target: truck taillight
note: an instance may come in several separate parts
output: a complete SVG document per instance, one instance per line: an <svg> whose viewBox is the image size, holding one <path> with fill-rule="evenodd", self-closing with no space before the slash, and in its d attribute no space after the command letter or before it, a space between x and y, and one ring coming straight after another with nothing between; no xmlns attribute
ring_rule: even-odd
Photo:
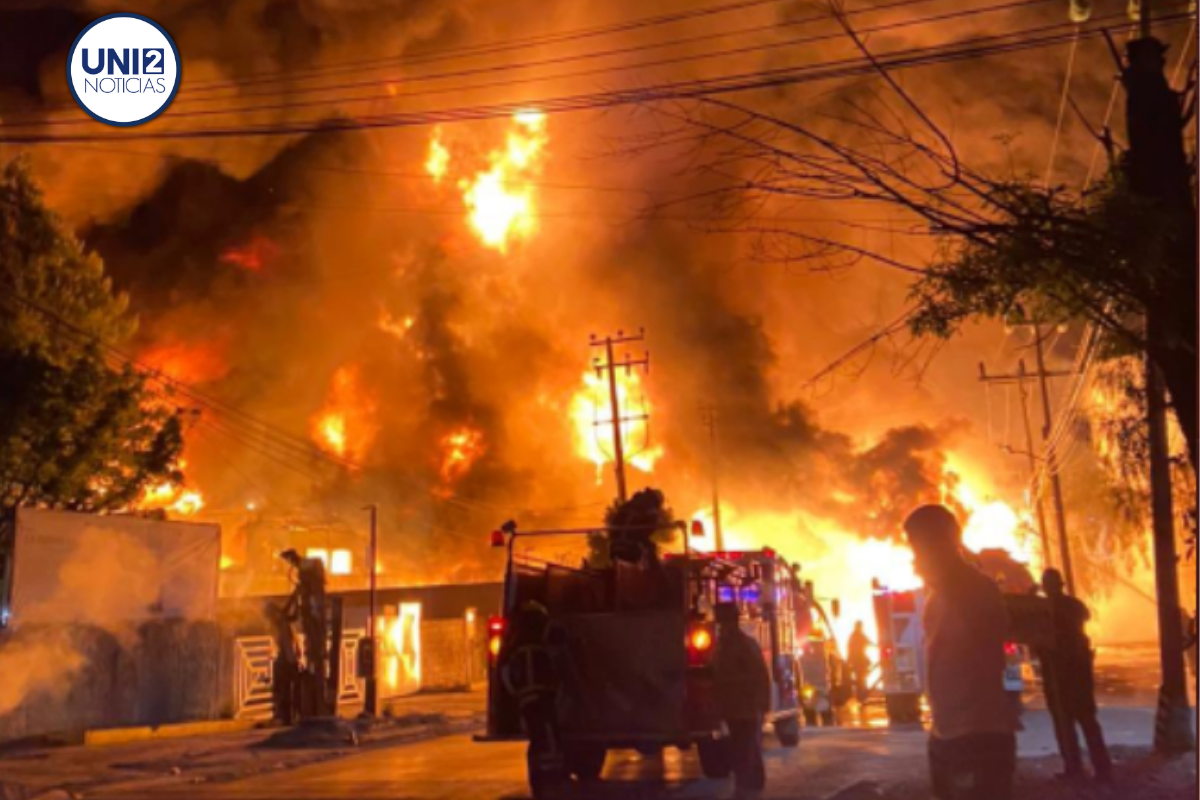
<svg viewBox="0 0 1200 800"><path fill-rule="evenodd" d="M503 637L507 624L507 620L501 616L491 616L488 621L488 648L489 660L493 662L498 656L501 648Z"/></svg>
<svg viewBox="0 0 1200 800"><path fill-rule="evenodd" d="M713 647L713 634L707 626L697 626L690 631L687 638L687 644L688 664L693 665L702 665L706 663Z"/></svg>

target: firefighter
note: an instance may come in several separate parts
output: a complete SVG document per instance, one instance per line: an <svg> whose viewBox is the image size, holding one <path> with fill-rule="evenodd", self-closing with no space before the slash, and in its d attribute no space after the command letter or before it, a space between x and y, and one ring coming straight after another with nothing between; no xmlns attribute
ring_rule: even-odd
<svg viewBox="0 0 1200 800"><path fill-rule="evenodd" d="M940 800L1007 800L1011 798L1016 755L1017 712L1004 688L1005 646L1008 622L1003 600L996 584L966 562L961 552L961 527L952 513L942 505L926 505L915 510L903 524L914 554L914 568L924 579L928 592L924 616L928 700L933 715L928 750L933 795Z"/></svg>
<svg viewBox="0 0 1200 800"><path fill-rule="evenodd" d="M762 752L762 731L764 716L770 707L770 677L759 643L740 629L738 608L735 603L716 603L714 614L717 626L717 640L712 662L716 698L729 733L729 743L737 797L753 797L765 788L765 769Z"/></svg>
<svg viewBox="0 0 1200 800"><path fill-rule="evenodd" d="M1081 601L1065 593L1063 577L1057 569L1045 569L1042 578L1042 586L1050 603L1055 635L1055 648L1049 656L1053 663L1055 701L1050 708L1056 712L1055 723L1064 764L1064 777L1077 778L1083 776L1083 766L1076 726L1082 729L1096 778L1103 781L1112 780L1112 764L1098 718L1094 690L1094 653L1084 628L1091 614Z"/></svg>
<svg viewBox="0 0 1200 800"><path fill-rule="evenodd" d="M558 703L564 671L563 661L566 656L566 635L561 628L553 624L544 605L535 601L528 601L518 610L504 645L502 680L506 689L516 699L519 711L529 742L527 753L528 772L535 796L539 796L549 788L565 782L567 777L565 757L560 735L558 712Z"/></svg>
<svg viewBox="0 0 1200 800"><path fill-rule="evenodd" d="M860 706L865 702L868 692L868 678L871 665L868 649L873 644L865 634L862 621L856 621L852 632L847 643L847 664L853 684L855 696Z"/></svg>

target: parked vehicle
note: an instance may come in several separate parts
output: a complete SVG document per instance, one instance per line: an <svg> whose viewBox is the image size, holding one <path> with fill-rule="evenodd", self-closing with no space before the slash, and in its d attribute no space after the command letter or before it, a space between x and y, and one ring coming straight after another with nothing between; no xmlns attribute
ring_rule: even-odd
<svg viewBox="0 0 1200 800"><path fill-rule="evenodd" d="M526 739L514 697L504 688L506 632L519 609L533 602L546 609L555 627L565 633L572 674L563 682L556 710L568 772L585 781L599 776L607 750L627 747L649 753L671 745L685 751L695 745L705 775L724 778L732 769L727 740L714 695L710 663L717 643L712 608L721 601L738 605L742 628L759 642L770 669L772 706L767 718L781 744L796 747L800 738L800 644L806 640L811 624L810 605L793 567L771 550L711 553L679 552L643 564L615 560L605 567L571 566L519 555L512 544L523 537L597 534L596 530L523 532L512 526L493 543L509 546L502 613L489 621L489 680L486 733L479 741L509 741ZM535 759L530 760L531 786L540 786Z"/></svg>

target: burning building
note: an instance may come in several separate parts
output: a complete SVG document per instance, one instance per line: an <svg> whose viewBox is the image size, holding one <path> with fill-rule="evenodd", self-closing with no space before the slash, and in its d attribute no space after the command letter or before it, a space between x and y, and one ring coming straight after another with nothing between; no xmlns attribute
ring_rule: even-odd
<svg viewBox="0 0 1200 800"><path fill-rule="evenodd" d="M871 336L907 302L910 277L868 266L814 270L763 251L752 216L724 226L696 225L700 198L723 176L686 167L693 142L656 139L661 120L639 110L565 114L543 99L582 93L598 80L627 87L846 59L854 50L833 20L794 3L764 4L730 31L672 28L679 41L631 43L629 52L606 52L599 34L565 54L547 31L605 29L619 10L488 4L253 2L147 4L179 43L187 78L175 104L155 124L165 130L293 125L293 133L0 148L2 158L26 151L50 198L99 255L140 320L131 348L165 398L190 409L180 481L151 488L141 504L180 518L221 520L225 538L223 580L229 594L277 593L283 580L273 554L286 545L326 555L337 589L363 585L367 569L364 504L381 506L380 579L391 586L493 579L499 567L485 534L508 517L533 525L598 523L613 494L612 412L604 383L590 368L589 336L644 327L654 367L649 374L621 371L617 393L631 483L662 487L679 515L708 512L712 472L719 472L730 536L744 546L771 544L866 602L870 579L910 580L898 523L916 503L945 500L963 513L970 547L1006 546L1031 566L1044 562L1030 518L1023 465L994 448L974 362L1006 335L995 325L973 327L931 362L885 337L870 352L892 366L811 382L826 365ZM101 0L0 10L0 55L3 125L41 132L78 130L51 69L85 19L108 8ZM1059 62L1040 49L1013 64L988 113L964 122L969 158L1042 170L1042 146L1054 129L1054 104L1035 91ZM921 25L888 8L864 8L854 19L884 51L1051 23L1051 8L972 9L935 1ZM849 229L852 243L928 253L929 244L871 210L782 198L763 212L772 222L822 238ZM814 84L780 85L762 95L772 110L803 108L824 119L871 94L855 76ZM948 117L995 75L987 61L928 67L919 99ZM1059 171L1087 167L1086 130L1063 130ZM1090 76L1074 89L1081 106L1104 107L1108 82ZM462 119L436 111L494 101L498 92L504 111ZM700 407L719 411L717 463ZM1009 150L993 147L995 130L1027 130ZM384 125L403 109L430 125ZM526 46L490 53L484 45L507 37ZM776 27L802 43L758 40ZM399 55L360 64L363 52ZM1107 58L1089 43L1080 59ZM1052 360L1070 352L1065 336Z"/></svg>

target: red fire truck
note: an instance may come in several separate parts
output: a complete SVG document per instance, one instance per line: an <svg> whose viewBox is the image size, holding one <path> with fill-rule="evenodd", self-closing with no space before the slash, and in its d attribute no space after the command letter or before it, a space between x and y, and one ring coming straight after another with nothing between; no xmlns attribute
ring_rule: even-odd
<svg viewBox="0 0 1200 800"><path fill-rule="evenodd" d="M710 553L684 552L667 555L650 565L615 562L606 567L571 566L519 555L514 544L525 537L602 534L603 529L518 532L512 525L492 542L509 547L502 614L489 620L489 680L486 733L478 741L525 740L515 701L503 686L504 635L510 620L530 600L541 604L568 639L573 676L563 685L557 711L568 771L583 781L599 777L608 749L629 748L651 753L669 745L685 751L695 744L704 774L723 778L731 772L730 756L714 694L710 662L717 642L712 609L719 602L737 603L743 629L760 642L772 676L772 708L767 718L781 744L795 747L799 742L799 653L811 623L809 602L792 566L771 550ZM531 775L531 787L540 786L539 776Z"/></svg>

